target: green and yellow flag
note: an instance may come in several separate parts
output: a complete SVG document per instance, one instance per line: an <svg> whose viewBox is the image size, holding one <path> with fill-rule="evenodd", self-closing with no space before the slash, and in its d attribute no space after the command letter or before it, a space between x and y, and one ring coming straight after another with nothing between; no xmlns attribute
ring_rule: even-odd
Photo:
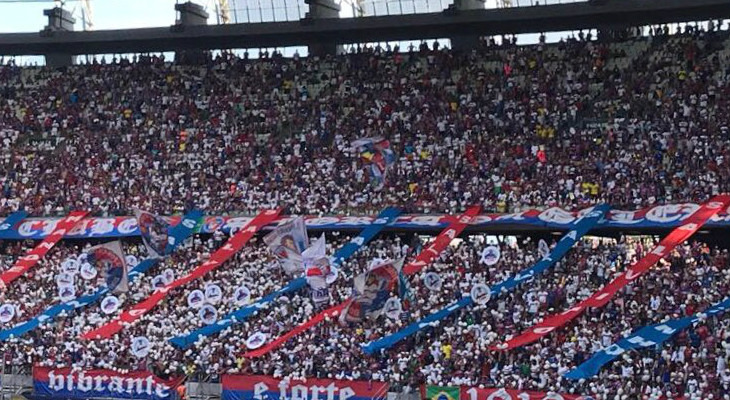
<svg viewBox="0 0 730 400"><path fill-rule="evenodd" d="M426 387L426 400L459 400L460 394L460 387L452 387L430 386L430 385Z"/></svg>

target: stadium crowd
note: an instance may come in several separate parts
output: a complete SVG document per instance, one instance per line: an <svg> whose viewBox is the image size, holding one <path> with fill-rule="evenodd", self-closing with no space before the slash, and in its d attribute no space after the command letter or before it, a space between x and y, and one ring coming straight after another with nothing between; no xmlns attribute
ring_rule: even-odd
<svg viewBox="0 0 730 400"><path fill-rule="evenodd" d="M210 213L252 213L261 208L282 205L299 214L368 213L395 204L412 211L456 212L478 201L488 210L501 211L557 205L572 208L600 201L627 208L657 203L707 199L708 195L727 190L728 167L727 80L727 31L688 29L686 33L604 43L586 39L531 46L491 45L464 55L425 47L409 53L372 49L328 59L273 56L255 61L222 54L203 66L171 65L156 57L71 67L61 71L3 66L0 132L18 132L19 139L0 156L1 212L23 205L35 214L58 214L70 209L87 209L98 215L130 214L134 206L168 215L196 205ZM351 142L362 137L385 137L398 157L388 171L384 189L368 190L370 175Z"/></svg>
<svg viewBox="0 0 730 400"><path fill-rule="evenodd" d="M71 209L87 209L98 215L129 215L134 206L168 215L199 206L208 213L252 213L260 209L284 205L291 214L363 214L394 204L408 211L457 213L472 203L481 203L486 211L509 212L529 207L562 206L571 209L602 201L626 209L664 202L700 201L730 189L728 106L730 68L727 30L692 28L673 36L659 29L653 36L605 43L590 38L530 46L490 43L468 54L423 48L405 53L374 48L326 59L275 56L254 60L223 54L203 66L172 65L155 56L78 66L61 71L0 66L0 215L24 206L35 215L61 214ZM648 251L654 243L647 238L583 239L553 270L484 306L472 307L386 351L365 357L359 344L387 335L458 299L474 282L497 283L539 260L536 241L512 238L500 243L501 259L491 267L479 260L488 240L480 235L457 240L426 270L409 278L409 298L401 319L385 318L344 326L328 320L260 359L242 358L248 337L259 331L273 339L322 310L305 290L283 297L248 320L182 351L166 341L205 325L187 297L210 284L220 285L224 296L215 306L219 317L238 307L230 300L237 288L246 286L255 300L289 281L260 238L254 238L235 258L198 281L171 291L168 300L109 340L88 341L78 338L153 293L157 277L184 276L225 242L225 235L196 236L121 293L119 309L106 315L96 304L50 321L26 335L0 343L8 364L26 368L32 365L149 369L162 376L181 374L212 378L226 372L384 380L413 391L419 384L478 385L597 395L602 399L661 399L685 395L692 399L730 399L730 330L726 321L710 318L659 349L627 354L604 370L598 379L572 382L560 375L639 326L694 313L721 299L730 286L729 253L697 242L683 244L648 275L624 291L605 308L587 312L566 328L522 349L494 353L487 348L590 295ZM2 302L16 306L15 324L58 302L57 280L65 261L82 253L89 244L61 243L31 271L3 291ZM330 289L330 306L348 298L354 278L378 258L412 260L424 243L415 235L381 235L342 265L340 276ZM397 156L380 190L373 187L368 169L351 143L360 137L386 137ZM32 243L3 242L2 270L6 270ZM148 357L136 358L130 350L132 337L149 337L152 349ZM77 296L95 291L100 277L77 281ZM147 255L138 243L124 241L124 252L140 260ZM328 236L328 255L351 238L334 233ZM429 289L423 281L427 272L439 273L441 288Z"/></svg>

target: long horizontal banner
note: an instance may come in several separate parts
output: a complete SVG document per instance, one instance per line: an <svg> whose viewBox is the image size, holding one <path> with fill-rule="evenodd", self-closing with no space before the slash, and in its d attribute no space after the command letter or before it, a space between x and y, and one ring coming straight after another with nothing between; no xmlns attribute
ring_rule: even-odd
<svg viewBox="0 0 730 400"><path fill-rule="evenodd" d="M683 221L681 226L676 228L661 240L649 253L632 265L623 273L592 295L566 311L548 316L540 323L528 329L521 334L507 341L491 347L492 350L507 350L523 346L534 342L567 324L582 313L587 308L599 308L604 306L623 288L644 274L661 259L668 255L676 246L689 238L706 223L708 219L722 209L726 209L730 203L730 195L721 195L714 197L695 211L690 217Z"/></svg>
<svg viewBox="0 0 730 400"><path fill-rule="evenodd" d="M542 273L556 265L581 238L602 220L609 210L609 205L598 205L592 211L588 213L575 225L574 229L565 234L549 254L532 266L495 285L491 289L491 297L495 298L511 291L523 283L529 282ZM460 310L473 304L471 296L465 296L456 302L417 321L394 333L374 341L362 344L362 348L365 353L370 354L382 349L390 348L405 338L431 326L439 321Z"/></svg>
<svg viewBox="0 0 730 400"><path fill-rule="evenodd" d="M33 367L33 393L35 398L42 398L63 400L72 399L84 400L92 398L108 398L154 400L175 400L179 398L176 388L183 382L184 377L167 379L163 379L148 372L133 372L125 373L109 370L73 370L69 368L62 368L58 369L41 367Z"/></svg>
<svg viewBox="0 0 730 400"><path fill-rule="evenodd" d="M35 316L10 328L0 331L0 341L4 341L12 337L19 337L35 329L43 323L49 322L59 315L64 312L69 312L95 303L108 293L107 287L101 287L91 294L82 296L73 300L57 304L52 306ZM196 223L203 213L197 210L193 210L184 216L183 222L169 228L169 237L173 239L169 251L170 253L188 238L193 232ZM160 258L147 258L134 267L128 274L128 278L130 282L145 273L160 261Z"/></svg>
<svg viewBox="0 0 730 400"><path fill-rule="evenodd" d="M544 392L498 388L486 388L462 386L447 387L431 386L425 386L422 390L423 398L427 400L594 400L594 397L566 394L562 394L554 392Z"/></svg>
<svg viewBox="0 0 730 400"><path fill-rule="evenodd" d="M37 245L25 255L19 258L12 267L0 275L0 279L4 285L7 285L24 274L34 266L71 230L89 213L86 211L74 211L64 218L60 219L58 223L54 225L54 229Z"/></svg>
<svg viewBox="0 0 730 400"><path fill-rule="evenodd" d="M592 357L564 376L570 379L586 379L597 375L603 367L627 351L660 345L679 332L700 321L723 313L730 309L730 296L721 301L703 312L688 316L641 328L631 335L608 347L595 353Z"/></svg>
<svg viewBox="0 0 730 400"><path fill-rule="evenodd" d="M280 213L281 209L263 211L245 227L233 236L221 247L212 254L209 259L184 276L156 290L147 298L130 309L124 312L119 317L81 336L85 339L108 339L139 318L146 313L150 311L158 304L167 297L168 293L175 289L198 279L219 267L238 252L261 228L276 219Z"/></svg>
<svg viewBox="0 0 730 400"><path fill-rule="evenodd" d="M253 375L222 375L222 400L296 399L301 400L386 400L389 388L387 383L364 381L347 381L331 379L306 379L306 381L277 379L269 376Z"/></svg>
<svg viewBox="0 0 730 400"><path fill-rule="evenodd" d="M306 286L306 278L300 277L291 281L284 287L267 295L256 301L232 312L213 324L197 329L186 335L182 335L169 340L171 344L181 348L187 348L191 346L201 337L208 337L229 327L236 323L240 323L282 295L296 291ZM384 226L390 223L400 214L400 210L396 208L385 208L378 216L374 224L367 226L359 235L354 237L336 252L332 257L332 265L337 266L357 252L360 248L370 241L382 230Z"/></svg>
<svg viewBox="0 0 730 400"><path fill-rule="evenodd" d="M422 269L436 258L454 238L458 237L468 224L479 213L480 205L470 207L464 214L456 218L450 217L451 221L447 228L437 235L433 242L425 248L417 255L415 260L403 268L403 273L407 275L416 273ZM343 302L330 307L321 312L270 342L260 348L244 353L243 357L259 357L266 354L280 346L285 342L327 319L332 318L340 313L350 302L348 299Z"/></svg>
<svg viewBox="0 0 730 400"><path fill-rule="evenodd" d="M589 209L571 212L556 207L543 210L532 209L513 214L483 214L478 216L469 224L471 228L482 229L507 225L553 229L570 229ZM634 211L611 210L603 227L611 228L654 229L675 227L700 207L694 203L677 204L657 206ZM98 238L140 236L136 218L132 216L107 218L86 218L67 234L67 238ZM359 230L373 223L375 216L335 216L317 217L305 217L306 228L320 230L343 230L348 229ZM29 218L7 232L0 231L0 239L40 239L52 232L59 218ZM439 230L448 226L451 217L443 214L414 214L402 215L387 228L400 230L415 229L424 229ZM249 223L253 217L249 216L235 217L209 216L204 218L200 233L211 233L219 229L228 232L232 229L237 230ZM706 226L710 228L730 227L730 214L726 208L710 219ZM171 224L176 223L180 216L168 217ZM287 222L290 217L283 217L278 221ZM4 220L0 218L0 227ZM273 225L263 229L271 229Z"/></svg>

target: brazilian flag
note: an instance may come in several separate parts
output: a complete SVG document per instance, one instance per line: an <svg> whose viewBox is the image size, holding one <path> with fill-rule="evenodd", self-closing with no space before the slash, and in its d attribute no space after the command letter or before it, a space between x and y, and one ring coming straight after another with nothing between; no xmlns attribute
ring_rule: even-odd
<svg viewBox="0 0 730 400"><path fill-rule="evenodd" d="M460 387L452 387L430 386L430 385L426 387L426 400L459 400L460 394Z"/></svg>

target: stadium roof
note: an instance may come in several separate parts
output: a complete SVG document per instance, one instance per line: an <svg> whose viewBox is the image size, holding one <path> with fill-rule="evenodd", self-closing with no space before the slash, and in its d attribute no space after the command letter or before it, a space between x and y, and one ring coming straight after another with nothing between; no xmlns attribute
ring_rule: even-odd
<svg viewBox="0 0 730 400"><path fill-rule="evenodd" d="M543 6L457 11L450 9L437 13L355 18L305 19L298 21L195 26L180 26L124 30L106 30L82 32L19 33L0 35L0 55L27 55L60 52L76 54L129 53L184 50L189 49L210 49L295 46L313 43L353 43L450 37L454 35L488 35L545 32L598 28L610 28L726 18L730 17L730 0L609 0L600 5L583 2Z"/></svg>

